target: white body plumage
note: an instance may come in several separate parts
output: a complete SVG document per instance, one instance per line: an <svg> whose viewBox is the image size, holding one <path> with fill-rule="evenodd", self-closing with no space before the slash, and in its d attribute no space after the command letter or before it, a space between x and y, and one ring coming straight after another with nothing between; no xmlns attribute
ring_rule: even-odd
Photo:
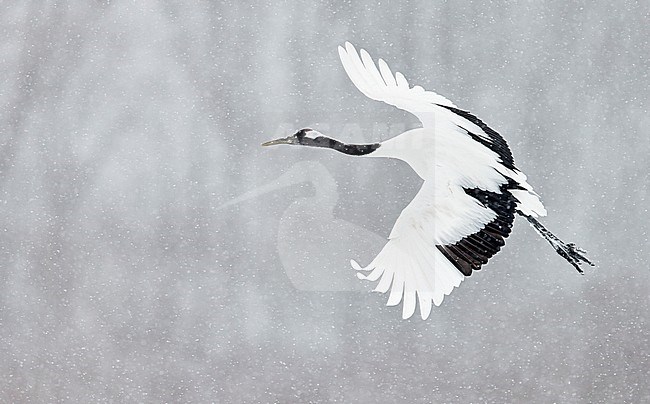
<svg viewBox="0 0 650 404"><path fill-rule="evenodd" d="M339 54L344 68L354 85L369 98L384 102L414 114L422 122L422 127L407 131L382 143L363 145L348 145L309 129L304 129L289 137L268 142L263 145L290 144L331 148L350 155L396 158L407 162L423 180L424 184L416 196L401 213L390 234L387 244L370 264L364 267L352 261L359 278L378 282L375 291L390 292L387 305L396 305L403 301L403 319L412 316L419 302L422 319L428 318L433 305L440 305L444 298L468 276L488 261L501 247L510 233L515 213L523 215L550 244L580 272L579 263L589 262L573 244L565 244L542 226L535 218L546 215L546 210L524 175L515 167L512 155L504 139L472 114L459 109L445 97L417 86L411 88L402 73L393 74L387 64L380 58L377 66L365 50L358 52L349 42L339 48Z"/></svg>

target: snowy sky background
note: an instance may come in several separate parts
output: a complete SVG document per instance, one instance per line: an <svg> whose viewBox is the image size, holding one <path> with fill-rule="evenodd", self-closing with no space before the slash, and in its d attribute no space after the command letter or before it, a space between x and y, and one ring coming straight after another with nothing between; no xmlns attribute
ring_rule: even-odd
<svg viewBox="0 0 650 404"><path fill-rule="evenodd" d="M0 1L0 268L0 402L108 401L127 402L649 402L650 354L648 315L650 287L648 190L649 174L650 14L647 2L576 1L456 2L428 1L282 1L267 3L151 1L74 2ZM382 141L418 124L414 117L366 98L351 85L339 63L336 46L347 40L384 59L413 83L439 92L486 121L509 141L518 166L525 172L550 211L544 223L561 237L585 248L598 267L581 277L520 219L505 247L483 270L464 281L426 321L401 319L401 309L385 307L387 296L371 293L372 284L356 281L347 261L352 257L365 264L378 252L398 215L415 194L421 182L406 164L392 160L357 159L323 150L290 147L265 149L259 143L310 126L347 141ZM269 192L227 207L220 207L243 193L264 188Z"/></svg>

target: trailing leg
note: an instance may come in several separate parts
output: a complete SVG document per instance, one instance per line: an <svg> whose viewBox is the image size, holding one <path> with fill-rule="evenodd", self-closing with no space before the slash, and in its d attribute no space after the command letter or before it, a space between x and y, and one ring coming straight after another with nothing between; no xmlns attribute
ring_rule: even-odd
<svg viewBox="0 0 650 404"><path fill-rule="evenodd" d="M574 266L579 273L584 274L580 266L583 262L593 266L595 265L585 257L586 251L582 250L572 243L565 243L547 229L534 217L523 213L521 211L517 211L521 216L525 217L538 234L548 241L558 254L567 260L570 264Z"/></svg>

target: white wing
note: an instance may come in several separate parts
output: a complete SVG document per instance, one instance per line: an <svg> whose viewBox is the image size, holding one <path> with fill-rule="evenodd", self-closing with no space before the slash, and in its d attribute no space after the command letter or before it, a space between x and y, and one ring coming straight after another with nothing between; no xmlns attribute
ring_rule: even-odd
<svg viewBox="0 0 650 404"><path fill-rule="evenodd" d="M428 318L433 304L437 306L441 304L445 295L449 295L454 287L458 287L465 276L479 268L505 244L503 240L510 232L514 215L514 204L507 208L507 212L496 212L465 192L461 186L437 187L434 181L425 181L417 195L399 216L384 248L369 265L362 269L354 260L351 265L358 271L371 271L368 275L356 274L361 279L375 281L382 278L374 290L383 293L391 290L387 305L397 305L403 299L403 319L413 316L418 300L422 319Z"/></svg>
<svg viewBox="0 0 650 404"><path fill-rule="evenodd" d="M425 90L419 86L410 87L406 79L400 72L396 72L394 76L387 64L380 58L378 62L379 70L370 56L363 48L360 52L361 58L353 45L346 41L345 48L339 46L338 50L344 69L356 87L365 95L371 99L384 102L411 113L418 117L424 126L432 126L435 113L441 111L437 105L456 107L450 100L434 92Z"/></svg>
<svg viewBox="0 0 650 404"><path fill-rule="evenodd" d="M392 74L386 63L379 58L379 69L365 50L360 50L360 56L349 42L344 47L339 47L340 58L348 75L357 88L369 98L384 102L414 114L419 118L423 126L381 143L381 147L370 156L399 158L407 162L425 181L419 193L403 211L394 226L387 244L372 262L363 269L352 260L353 267L359 271L370 271L369 275L357 274L359 278L379 282L375 290L381 292L391 290L387 305L398 305L403 298L403 319L412 316L419 301L422 319L428 318L433 304L437 306L467 276L487 262L505 244L504 240L510 233L516 208L529 215L544 215L546 211L521 172L515 168L513 159L505 140L476 117L459 109L445 97L418 86L411 88L401 73Z"/></svg>
<svg viewBox="0 0 650 404"><path fill-rule="evenodd" d="M512 166L512 156L503 138L474 116L457 108L455 104L443 96L418 86L410 87L405 77L399 71L393 75L389 67L382 59L378 59L378 69L370 55L363 49L358 53L353 45L346 41L345 47L339 46L338 51L344 69L355 86L365 95L374 100L381 101L413 114L421 121L424 127L434 129L439 133L461 130L476 137L473 141L479 141L482 146L491 150L495 169L505 176L516 181L524 189L513 193L521 202L519 207L524 213L535 216L539 215L544 216L546 213L537 195L526 181L526 176ZM441 136L437 136L437 141L442 141ZM457 149L454 154L458 154L462 149Z"/></svg>

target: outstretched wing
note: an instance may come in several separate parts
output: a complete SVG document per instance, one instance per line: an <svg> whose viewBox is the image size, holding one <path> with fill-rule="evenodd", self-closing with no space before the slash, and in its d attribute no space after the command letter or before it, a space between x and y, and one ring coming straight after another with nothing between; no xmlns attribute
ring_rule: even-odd
<svg viewBox="0 0 650 404"><path fill-rule="evenodd" d="M358 53L353 45L346 41L345 47L339 46L338 50L343 67L353 83L361 92L371 99L384 102L414 114L422 123L424 128L434 129L437 137L436 141L440 142L442 136L449 133L462 134L468 137L491 153L495 163L490 165L509 181L514 181L516 187L508 190L517 200L517 209L523 213L534 217L546 215L546 211L524 174L516 168L512 154L504 138L471 113L458 108L448 99L432 91L425 90L419 86L410 87L405 77L399 72L393 74L387 64L380 58L378 62L378 69L369 54L363 49ZM460 154L462 149L458 149L455 153ZM461 152L468 152L463 148Z"/></svg>
<svg viewBox="0 0 650 404"><path fill-rule="evenodd" d="M428 318L433 305L441 305L445 295L449 295L455 287L459 286L464 277L481 268L504 244L511 231L515 210L515 201L510 194L463 188L459 186L443 187L436 186L435 181L426 181L412 202L402 211L391 232L388 243L369 265L362 269L354 260L352 264L357 271L370 271L369 275L357 274L359 278L373 281L380 280L374 291L385 293L390 290L388 306L397 305L403 300L403 318L412 317L418 301L422 319Z"/></svg>
<svg viewBox="0 0 650 404"><path fill-rule="evenodd" d="M526 181L526 176L515 168L514 159L504 138L471 113L457 108L450 100L432 91L425 90L419 86L410 87L405 77L399 72L393 74L387 64L382 59L378 59L378 69L370 55L363 49L358 53L353 45L346 41L345 47L338 46L340 58L346 72L353 83L362 93L371 99L384 102L413 114L422 122L424 128L434 129L438 132L447 132L453 126L457 127L456 132L461 132L492 153L495 158L495 169L505 176L516 181L523 189L512 192L520 202L520 208L523 212L534 216L547 214L530 185Z"/></svg>
<svg viewBox="0 0 650 404"><path fill-rule="evenodd" d="M341 61L346 72L353 83L362 93L373 100L382 101L413 114L421 121L423 125L433 127L435 113L440 111L441 106L457 108L450 100L434 92L425 90L419 86L410 87L405 77L398 71L394 75L384 60L378 59L378 69L369 54L363 48L358 55L354 46L346 41L345 48L339 45L338 49Z"/></svg>

